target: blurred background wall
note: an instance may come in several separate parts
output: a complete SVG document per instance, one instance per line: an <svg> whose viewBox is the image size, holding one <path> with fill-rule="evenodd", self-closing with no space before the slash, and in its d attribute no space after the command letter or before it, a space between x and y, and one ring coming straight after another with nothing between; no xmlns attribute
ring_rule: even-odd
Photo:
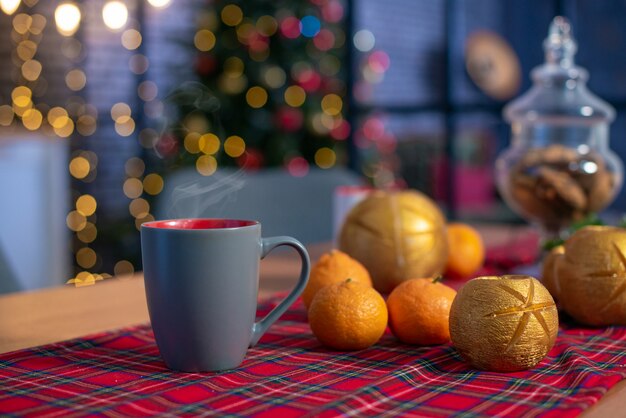
<svg viewBox="0 0 626 418"><path fill-rule="evenodd" d="M0 154L0 274L6 290L29 289L72 281L78 285L141 269L138 227L157 213L174 174L186 172L210 184L224 169L251 175L273 170L300 181L295 188L306 189L305 181L319 171L345 170L375 187L399 182L432 195L453 219L518 222L497 196L492 175L495 155L508 144L509 129L500 116L503 105L530 87L529 71L544 60L541 45L552 17L562 14L570 18L579 44L578 63L590 71L590 88L617 108L617 119L611 128L611 146L626 159L626 56L622 53L626 40L626 6L623 1L563 0L392 0L204 1L196 0L72 1L1 0L0 30ZM626 196L621 192L611 209L620 213L626 208ZM315 205L314 196L302 196Z"/></svg>

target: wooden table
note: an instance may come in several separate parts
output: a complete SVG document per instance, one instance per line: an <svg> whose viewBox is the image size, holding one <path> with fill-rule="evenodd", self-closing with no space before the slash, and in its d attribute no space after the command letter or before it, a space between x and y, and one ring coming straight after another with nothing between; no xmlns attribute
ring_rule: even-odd
<svg viewBox="0 0 626 418"><path fill-rule="evenodd" d="M0 296L0 353L56 342L112 329L148 322L148 315L142 274L104 280L91 286L77 287L69 285L60 287ZM299 271L299 259L294 252L280 251L270 255L261 263L260 298L265 298L276 292L288 290L294 284ZM626 380L617 385L596 405L585 412L582 417L591 418L600 418L624 416L626 409ZM485 227L480 228L486 242L495 245L502 243L521 232L519 228ZM323 252L330 248L329 244L308 246L312 261L316 260Z"/></svg>

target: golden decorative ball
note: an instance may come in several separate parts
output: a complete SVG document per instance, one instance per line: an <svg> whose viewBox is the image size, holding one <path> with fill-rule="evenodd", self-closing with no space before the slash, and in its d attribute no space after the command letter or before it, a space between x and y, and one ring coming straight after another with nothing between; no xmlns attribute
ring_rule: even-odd
<svg viewBox="0 0 626 418"><path fill-rule="evenodd" d="M599 326L610 325L626 325L626 229L606 226L589 226L575 232L564 244L564 253L554 257L554 280L558 287L558 299L561 308L579 322L589 325Z"/></svg>
<svg viewBox="0 0 626 418"><path fill-rule="evenodd" d="M563 245L559 245L555 247L544 257L542 265L542 274L541 279L542 283L551 294L558 303L560 291L560 284L556 279L555 268L556 260L565 253L565 249Z"/></svg>
<svg viewBox="0 0 626 418"><path fill-rule="evenodd" d="M339 240L339 248L363 264L371 275L375 288L382 293L390 293L400 282L417 277L431 277L442 272L447 261L448 247L445 226L445 218L435 203L428 196L413 190L406 191L375 191L354 207L349 213L341 229Z"/></svg>
<svg viewBox="0 0 626 418"><path fill-rule="evenodd" d="M553 299L545 287L533 277L520 275L491 276L475 278L466 283L458 292L450 310L450 333L452 342L462 357L478 369L505 372L524 370L533 367L544 358L554 344L558 331L558 313Z"/></svg>

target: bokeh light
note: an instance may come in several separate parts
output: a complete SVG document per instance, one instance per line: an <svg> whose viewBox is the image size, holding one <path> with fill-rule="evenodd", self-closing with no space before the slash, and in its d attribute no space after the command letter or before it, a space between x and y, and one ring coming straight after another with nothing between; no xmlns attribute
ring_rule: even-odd
<svg viewBox="0 0 626 418"><path fill-rule="evenodd" d="M198 50L205 52L210 50L214 47L216 42L216 38L214 34L210 31L206 29L201 29L195 34L194 39L194 44Z"/></svg>
<svg viewBox="0 0 626 418"><path fill-rule="evenodd" d="M235 158L241 156L245 151L246 146L244 140L239 136L230 136L225 140L224 145L224 150L228 156Z"/></svg>
<svg viewBox="0 0 626 418"><path fill-rule="evenodd" d="M327 169L333 167L336 162L336 156L335 151L327 147L322 147L316 151L314 158L315 162L317 166L323 169Z"/></svg>
<svg viewBox="0 0 626 418"><path fill-rule="evenodd" d="M113 30L118 30L125 26L128 18L128 10L125 4L120 1L115 0L113 1L109 1L103 6L102 13L102 17L104 22L106 26Z"/></svg>
<svg viewBox="0 0 626 418"><path fill-rule="evenodd" d="M149 66L149 62L148 58L144 55L140 54L136 54L131 56L129 60L129 69L135 74L143 74L148 70Z"/></svg>
<svg viewBox="0 0 626 418"><path fill-rule="evenodd" d="M95 198L88 194L86 194L79 197L76 202L76 210L81 214L85 216L89 216L95 213L97 207L97 203Z"/></svg>
<svg viewBox="0 0 626 418"><path fill-rule="evenodd" d="M70 2L66 2L58 5L56 8L54 13L56 26L59 33L65 36L71 36L76 32L79 26L81 18L81 14L80 10L76 4Z"/></svg>
<svg viewBox="0 0 626 418"><path fill-rule="evenodd" d="M34 131L38 129L41 125L43 117L40 111L36 109L27 109L22 116L22 122L25 128L29 130Z"/></svg>
<svg viewBox="0 0 626 418"><path fill-rule="evenodd" d="M171 0L148 0L148 3L152 6L156 8L164 8L170 5Z"/></svg>
<svg viewBox="0 0 626 418"><path fill-rule="evenodd" d="M134 199L140 197L143 192L143 186L142 181L136 178L129 178L124 182L123 187L123 191L125 195L129 198Z"/></svg>
<svg viewBox="0 0 626 418"><path fill-rule="evenodd" d="M90 163L84 156L79 156L74 158L70 161L69 168L70 174L74 177L78 179L84 179L89 173L91 169Z"/></svg>
<svg viewBox="0 0 626 418"><path fill-rule="evenodd" d="M246 100L249 106L253 108L260 108L264 106L268 100L268 96L267 91L263 88L259 86L254 86L249 89L246 94Z"/></svg>
<svg viewBox="0 0 626 418"><path fill-rule="evenodd" d="M85 247L78 250L76 254L76 260L78 265L84 268L90 268L95 265L97 260L97 256L94 250L87 247Z"/></svg>
<svg viewBox="0 0 626 418"><path fill-rule="evenodd" d="M14 104L19 107L27 107L31 102L32 95L32 91L27 87L23 86L19 86L14 88L11 95Z"/></svg>
<svg viewBox="0 0 626 418"><path fill-rule="evenodd" d="M163 178L159 174L151 173L146 176L143 181L143 188L145 192L151 195L157 195L163 190L164 184Z"/></svg>
<svg viewBox="0 0 626 418"><path fill-rule="evenodd" d="M137 157L129 158L125 164L125 172L129 177L133 177L137 178L143 175L145 168L145 164L143 160Z"/></svg>
<svg viewBox="0 0 626 418"><path fill-rule="evenodd" d="M364 29L356 32L353 37L353 43L356 49L362 52L369 52L374 48L375 44L375 38L372 32L368 30Z"/></svg>
<svg viewBox="0 0 626 418"><path fill-rule="evenodd" d="M216 135L212 133L208 133L199 137L198 143L198 147L204 154L211 155L215 154L219 151L221 143L220 139Z"/></svg>
<svg viewBox="0 0 626 418"><path fill-rule="evenodd" d="M263 74L263 78L265 82L269 87L273 88L277 88L281 87L285 84L286 80L286 75L285 71L281 68L277 66L272 66L266 69Z"/></svg>
<svg viewBox="0 0 626 418"><path fill-rule="evenodd" d="M132 135L135 130L136 125L134 120L130 117L120 117L115 123L114 128L117 134L121 136L126 137Z"/></svg>
<svg viewBox="0 0 626 418"><path fill-rule="evenodd" d="M0 126L10 126L12 123L14 119L14 112L12 107L8 105L1 105L0 108Z"/></svg>
<svg viewBox="0 0 626 418"><path fill-rule="evenodd" d="M192 154L196 154L200 152L199 141L201 135L196 132L189 132L185 137L183 141L183 145L186 151Z"/></svg>
<svg viewBox="0 0 626 418"><path fill-rule="evenodd" d="M321 22L317 17L310 15L303 17L300 21L299 25L299 29L303 36L311 38L315 36L319 33L321 28Z"/></svg>
<svg viewBox="0 0 626 418"><path fill-rule="evenodd" d="M293 16L289 16L284 19L280 22L280 29L283 36L290 39L294 39L301 35L300 28L300 20Z"/></svg>
<svg viewBox="0 0 626 418"><path fill-rule="evenodd" d="M131 215L135 218L143 218L149 214L150 204L146 200L141 198L138 198L131 201L129 205L129 211Z"/></svg>
<svg viewBox="0 0 626 418"><path fill-rule="evenodd" d="M306 99L306 93L302 87L298 86L289 86L285 91L284 96L285 102L290 106L295 107L299 107L303 105Z"/></svg>
<svg viewBox="0 0 626 418"><path fill-rule="evenodd" d="M29 60L33 58L37 51L37 44L31 40L21 40L16 49L17 54L19 58L23 61Z"/></svg>
<svg viewBox="0 0 626 418"><path fill-rule="evenodd" d="M20 0L0 0L0 8L5 14L10 15L12 14L19 8L20 4Z"/></svg>
<svg viewBox="0 0 626 418"><path fill-rule="evenodd" d="M196 169L201 175L205 176L209 176L215 173L217 169L217 162L215 158L211 155L201 155L196 161Z"/></svg>
<svg viewBox="0 0 626 418"><path fill-rule="evenodd" d="M121 123L131 118L131 108L127 103L119 102L114 104L111 108L110 114L113 121Z"/></svg>
<svg viewBox="0 0 626 418"><path fill-rule="evenodd" d="M78 212L79 211L74 210L69 213L66 218L66 223L69 229L73 231L79 231L85 228L87 221L85 216Z"/></svg>
<svg viewBox="0 0 626 418"><path fill-rule="evenodd" d="M117 276L126 275L130 275L134 273L134 268L133 264L129 261L125 260L120 260L122 261L117 262L114 267L114 275Z"/></svg>
<svg viewBox="0 0 626 418"><path fill-rule="evenodd" d="M289 159L287 163L287 169L290 174L295 177L303 177L308 173L309 169L309 164L305 158L300 156Z"/></svg>
<svg viewBox="0 0 626 418"><path fill-rule="evenodd" d="M142 42L142 36L140 32L134 29L126 29L122 34L121 38L121 42L124 47L129 50L133 50L138 49Z"/></svg>
<svg viewBox="0 0 626 418"><path fill-rule="evenodd" d="M158 93L158 87L153 81L147 80L140 83L138 87L138 95L143 101L148 102L153 100L157 97Z"/></svg>
<svg viewBox="0 0 626 418"><path fill-rule="evenodd" d="M76 232L77 237L81 242L86 243L90 243L94 241L97 237L97 229L95 225L91 222L87 222L84 228Z"/></svg>
<svg viewBox="0 0 626 418"><path fill-rule="evenodd" d="M324 113L331 116L335 116L340 114L343 106L343 102L340 96L333 94L328 94L323 97L321 102L321 106Z"/></svg>
<svg viewBox="0 0 626 418"><path fill-rule="evenodd" d="M76 125L76 129L81 135L85 136L89 136L95 133L97 126L97 121L93 116L89 115L81 115L78 119Z"/></svg>
<svg viewBox="0 0 626 418"><path fill-rule="evenodd" d="M80 91L85 87L86 83L86 75L82 70L78 69L74 69L69 71L66 75L65 80L66 84L70 90L75 91Z"/></svg>
<svg viewBox="0 0 626 418"><path fill-rule="evenodd" d="M229 26L236 26L240 24L243 19L243 13L240 7L233 4L229 4L223 8L221 14L221 18L224 23Z"/></svg>
<svg viewBox="0 0 626 418"><path fill-rule="evenodd" d="M256 23L256 28L263 36L269 37L275 34L278 28L278 23L274 17L269 15L264 15L259 17Z"/></svg>

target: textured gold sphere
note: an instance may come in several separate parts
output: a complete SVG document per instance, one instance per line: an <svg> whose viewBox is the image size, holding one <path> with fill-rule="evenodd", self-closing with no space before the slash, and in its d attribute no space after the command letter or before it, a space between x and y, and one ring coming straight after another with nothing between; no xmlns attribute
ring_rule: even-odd
<svg viewBox="0 0 626 418"><path fill-rule="evenodd" d="M460 289L452 305L450 315L450 333L452 342L462 357L475 367L485 370L506 372L523 370L531 368L544 358L554 344L558 331L558 313L553 299L545 287L537 280L530 276L497 276L480 277L469 281Z"/></svg>
<svg viewBox="0 0 626 418"><path fill-rule="evenodd" d="M557 259L566 252L563 245L559 245L551 250L543 259L542 268L542 274L541 279L542 283L551 294L558 303L560 291L560 285L556 278L555 267Z"/></svg>
<svg viewBox="0 0 626 418"><path fill-rule="evenodd" d="M354 207L347 216L340 233L339 248L363 264L371 275L375 288L382 293L389 293L400 283L411 278L432 276L442 272L447 261L448 247L445 226L445 218L435 203L425 195L416 191L378 191L374 192Z"/></svg>
<svg viewBox="0 0 626 418"><path fill-rule="evenodd" d="M554 264L554 280L558 287L558 299L561 308L576 320L584 324L597 326L612 325L626 325L626 229L604 226L588 226L574 233L564 244L564 253L555 257Z"/></svg>

